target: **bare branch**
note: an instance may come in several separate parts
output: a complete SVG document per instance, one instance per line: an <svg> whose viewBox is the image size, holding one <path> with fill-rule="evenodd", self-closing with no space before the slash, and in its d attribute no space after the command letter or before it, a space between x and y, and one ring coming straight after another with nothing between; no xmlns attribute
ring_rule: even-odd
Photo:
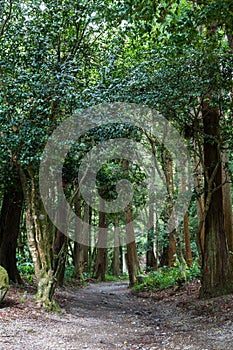
<svg viewBox="0 0 233 350"><path fill-rule="evenodd" d="M13 0L10 0L10 3L9 12L2 24L1 26L0 35L1 36L3 36L7 23L10 21L11 17L13 4Z"/></svg>

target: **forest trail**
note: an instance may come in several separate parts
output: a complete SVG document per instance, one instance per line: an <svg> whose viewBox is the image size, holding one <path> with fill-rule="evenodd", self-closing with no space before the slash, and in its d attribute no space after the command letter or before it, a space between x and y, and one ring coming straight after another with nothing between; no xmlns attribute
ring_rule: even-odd
<svg viewBox="0 0 233 350"><path fill-rule="evenodd" d="M16 288L12 287L0 309L0 350L14 349L27 350L31 349L78 350L86 349L93 350L115 350L119 349L128 350L170 349L195 350L233 350L233 296L222 297L204 301L197 300L197 288L182 287L179 291L161 296L161 293L150 296L138 297L132 294L126 282L109 282L105 283L94 283L80 289L62 288L55 294L63 310L61 315L47 313L36 307L33 294L23 291L19 292Z"/></svg>

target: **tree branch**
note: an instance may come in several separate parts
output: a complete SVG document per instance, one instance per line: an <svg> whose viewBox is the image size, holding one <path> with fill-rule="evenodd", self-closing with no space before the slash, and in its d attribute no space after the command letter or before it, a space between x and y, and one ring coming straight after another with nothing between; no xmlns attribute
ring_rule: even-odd
<svg viewBox="0 0 233 350"><path fill-rule="evenodd" d="M7 15L5 20L3 22L1 26L0 35L1 36L3 36L7 23L9 22L11 17L13 4L12 1L14 0L10 0L10 4L9 11L8 15Z"/></svg>

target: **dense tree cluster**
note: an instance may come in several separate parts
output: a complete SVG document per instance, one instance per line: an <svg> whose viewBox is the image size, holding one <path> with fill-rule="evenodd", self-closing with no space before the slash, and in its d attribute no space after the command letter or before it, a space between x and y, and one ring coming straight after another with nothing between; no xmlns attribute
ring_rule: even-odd
<svg viewBox="0 0 233 350"><path fill-rule="evenodd" d="M232 1L198 0L157 1L145 0L84 0L78 1L48 0L1 0L0 5L0 136L0 264L7 269L11 282L23 283L18 270L19 261L32 262L38 290L37 296L43 306L51 308L55 305L53 297L56 286L63 283L65 273L72 265L74 277L81 281L85 273L104 280L107 271L118 276L127 268L131 285L136 284L136 277L141 271L139 257L145 257L146 270L155 270L162 266L171 267L178 263L191 267L194 260L200 265L202 285L200 293L202 297L233 293L233 260L232 173L232 88L233 38ZM56 128L75 113L81 116L89 106L116 103L134 103L157 112L167 119L185 141L192 163L192 185L183 170L181 192L191 185L192 197L179 226L169 231L167 223L173 212L174 203L178 195L177 179L179 170L171 153L156 137L156 132L109 116L108 124L101 125L97 123L74 143L65 159L62 172L63 190L67 201L74 212L85 224L76 226L72 235L56 227L45 210L39 187L39 170L45 145ZM83 160L93 148L110 139L125 139L139 143L154 156L156 164L150 164L145 158L144 165L132 163L125 157L110 159L99 168L96 184L100 198L93 207L85 201L77 175ZM146 169L156 168L167 192L156 199L164 205L159 216L152 203L145 212L145 203L155 195L155 186L145 190ZM105 205L117 198L116 183L123 179L130 181L135 192L132 200L118 213L107 212ZM134 217L139 212L146 217L150 227L145 234L141 234L142 227L134 225ZM115 241L111 248L106 246L108 229L115 233ZM118 232L121 225L125 225L127 239L120 242ZM61 221L67 222L67 213L62 210L57 213Z"/></svg>

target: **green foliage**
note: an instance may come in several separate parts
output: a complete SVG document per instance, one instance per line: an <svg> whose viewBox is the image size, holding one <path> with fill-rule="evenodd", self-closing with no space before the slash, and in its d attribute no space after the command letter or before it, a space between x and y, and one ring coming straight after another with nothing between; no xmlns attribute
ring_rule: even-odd
<svg viewBox="0 0 233 350"><path fill-rule="evenodd" d="M191 268L187 268L187 267L180 264L172 268L164 267L157 271L153 271L148 274L144 279L143 283L137 285L132 288L136 291L139 291L147 289L152 290L162 290L167 288L174 287L190 282L190 281L200 277L200 269L198 264L194 263Z"/></svg>
<svg viewBox="0 0 233 350"><path fill-rule="evenodd" d="M126 274L122 274L119 276L115 276L110 274L106 274L105 276L105 280L108 281L117 281L115 282L121 281L128 280L128 275Z"/></svg>
<svg viewBox="0 0 233 350"><path fill-rule="evenodd" d="M196 134L202 141L203 133L200 115L201 103L206 96L212 95L212 102L222 111L221 128L223 141L232 149L232 56L227 37L233 33L232 18L233 5L231 0L186 1L114 0L84 0L71 2L67 0L32 0L20 1L16 0L10 10L11 2L5 1L0 11L0 133L1 137L0 152L0 196L8 182L14 182L12 171L12 164L20 165L24 168L33 168L36 177L42 151L49 136L56 126L75 111L100 102L125 101L144 104L157 109L173 122L185 136L190 139ZM141 130L120 124L112 125L109 119L109 124L95 129L84 135L75 149L70 151L63 168L64 179L74 188L80 163L92 146L110 138L124 137L142 142ZM142 185L145 180L145 172L134 164L129 165L128 174L123 176L119 159L103 164L98 174L97 183L99 189L104 188L106 200L116 199L115 183L123 178L127 178L134 186L133 209L143 210L143 204L147 198ZM145 287L162 289L182 283L199 276L200 272L198 265L194 264L190 269L180 266L171 269L163 268L156 272L151 272L146 278L144 284L134 287L139 289ZM30 256L24 257L18 256L18 269L21 274L32 279L34 269ZM160 249L168 244L168 237L164 229L164 219L158 222L159 235L158 240ZM191 205L189 222L192 233L197 231L196 205ZM74 267L68 266L65 273L66 278L72 278L75 274ZM147 250L146 242L137 242L142 254ZM194 235L192 235L192 251L197 255ZM233 173L232 153L230 154L230 169ZM218 29L210 35L214 23ZM108 215L109 222L113 219Z"/></svg>
<svg viewBox="0 0 233 350"><path fill-rule="evenodd" d="M77 272L73 265L68 265L70 266L66 266L65 273L65 281L69 281L75 278L76 272ZM110 273L106 273L105 277L106 281L119 281L128 280L128 275L126 274L122 274L118 276L115 276ZM85 283L85 280L91 279L93 277L91 272L83 272L82 277L83 277L81 283Z"/></svg>
<svg viewBox="0 0 233 350"><path fill-rule="evenodd" d="M75 275L77 271L76 270L74 266L72 265L68 265L70 266L66 266L65 271L65 279L68 280L74 278Z"/></svg>
<svg viewBox="0 0 233 350"><path fill-rule="evenodd" d="M20 255L22 254L17 254L16 259L17 257L17 267L19 272L21 276L31 282L33 281L34 273L35 273L34 269L34 265L31 258L28 247L26 245L24 251L24 256Z"/></svg>
<svg viewBox="0 0 233 350"><path fill-rule="evenodd" d="M77 268L75 268L73 264L72 264L65 266L65 270L64 281L67 282L71 282L77 279ZM83 272L79 280L79 284L84 284L86 279L91 278L91 273L89 273Z"/></svg>
<svg viewBox="0 0 233 350"><path fill-rule="evenodd" d="M17 264L18 270L21 276L25 278L31 282L32 282L34 274L34 266L32 262L22 262L24 263L19 263Z"/></svg>

